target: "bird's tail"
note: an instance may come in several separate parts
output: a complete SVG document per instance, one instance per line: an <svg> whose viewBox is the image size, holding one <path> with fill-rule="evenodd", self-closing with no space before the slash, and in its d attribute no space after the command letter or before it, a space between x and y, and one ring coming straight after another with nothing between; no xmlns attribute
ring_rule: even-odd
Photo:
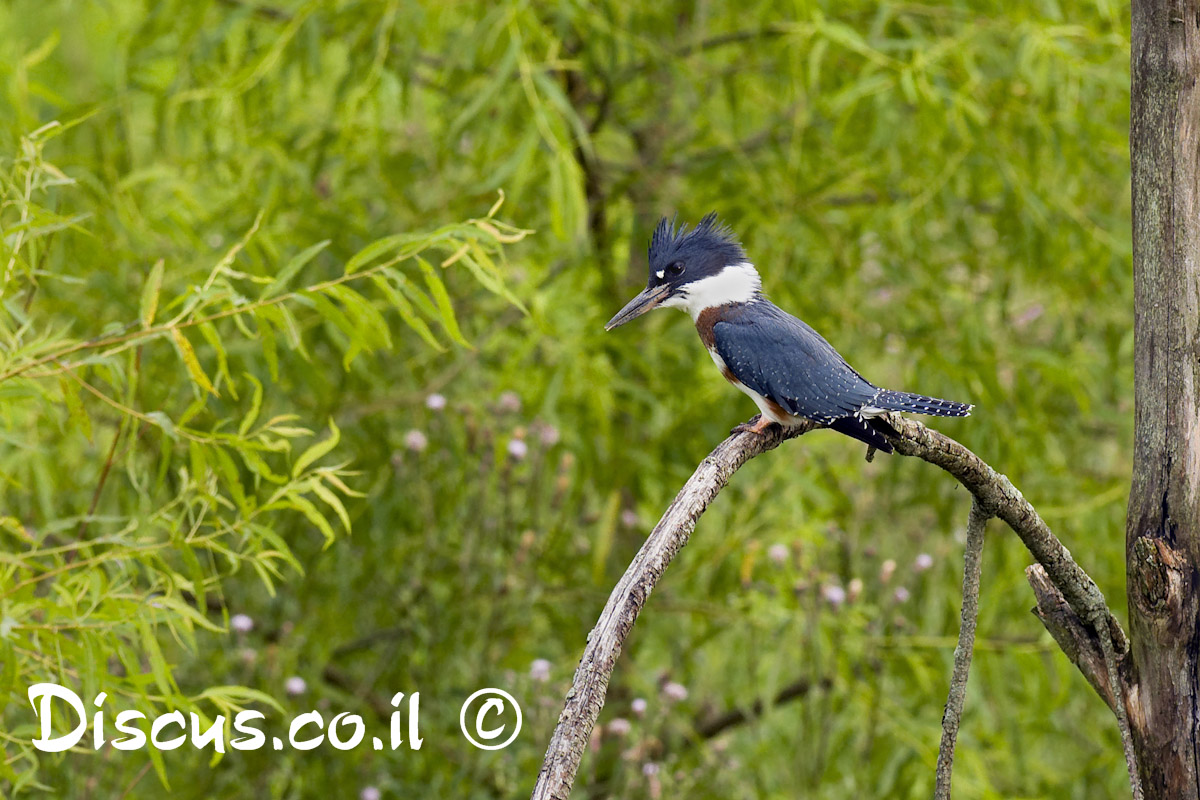
<svg viewBox="0 0 1200 800"><path fill-rule="evenodd" d="M871 401L870 405L884 410L908 412L935 416L952 417L962 417L970 415L973 405L929 397L912 393L888 390L881 390L879 394Z"/></svg>

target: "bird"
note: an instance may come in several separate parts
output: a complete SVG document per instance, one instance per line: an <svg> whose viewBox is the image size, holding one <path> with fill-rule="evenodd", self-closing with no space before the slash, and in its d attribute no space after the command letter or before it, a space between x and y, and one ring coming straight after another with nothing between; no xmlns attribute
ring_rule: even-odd
<svg viewBox="0 0 1200 800"><path fill-rule="evenodd" d="M894 451L887 437L898 432L881 416L892 411L947 417L968 417L974 405L878 387L863 377L812 327L772 303L762 292L762 279L730 227L722 223L715 212L706 215L693 229L662 217L653 233L648 251L649 271L648 285L604 326L607 332L659 307L682 309L691 315L700 338L724 378L754 401L761 413L732 429L762 435L772 423L787 427L801 425L807 420L847 435L887 454Z"/></svg>

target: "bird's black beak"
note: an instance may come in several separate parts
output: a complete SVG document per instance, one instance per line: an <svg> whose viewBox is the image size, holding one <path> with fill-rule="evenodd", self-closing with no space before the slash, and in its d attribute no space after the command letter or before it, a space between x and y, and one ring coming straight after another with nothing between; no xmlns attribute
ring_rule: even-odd
<svg viewBox="0 0 1200 800"><path fill-rule="evenodd" d="M648 288L640 293L621 309L605 326L605 330L609 331L634 319L657 307L671 295L673 289L665 283L653 288Z"/></svg>

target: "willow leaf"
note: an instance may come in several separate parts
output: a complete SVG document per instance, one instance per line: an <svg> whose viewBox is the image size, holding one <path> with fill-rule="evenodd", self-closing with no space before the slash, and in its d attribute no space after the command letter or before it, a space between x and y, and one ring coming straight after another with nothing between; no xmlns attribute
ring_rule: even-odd
<svg viewBox="0 0 1200 800"><path fill-rule="evenodd" d="M203 390L217 396L217 391L203 370L191 344L184 334L177 328L172 328L172 335L184 364L194 383Z"/></svg>

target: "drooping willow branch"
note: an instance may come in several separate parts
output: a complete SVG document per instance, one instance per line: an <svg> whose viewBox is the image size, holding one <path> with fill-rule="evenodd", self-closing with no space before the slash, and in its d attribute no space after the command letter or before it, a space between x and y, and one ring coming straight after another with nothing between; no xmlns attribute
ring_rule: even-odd
<svg viewBox="0 0 1200 800"><path fill-rule="evenodd" d="M545 756L532 796L534 800L565 800L569 794L593 728L604 702L611 674L625 640L654 586L678 551L686 544L700 516L737 470L750 459L820 426L805 425L784 431L773 425L762 435L745 432L733 433L704 459L671 504L613 590L589 638ZM1026 499L1003 474L998 473L963 445L913 420L890 414L887 419L899 435L888 436L897 454L916 457L943 468L969 490L982 513L1002 519L1019 536L1070 609L1096 631L1108 634L1119 658L1128 651L1127 640L1095 583L1079 566Z"/></svg>

